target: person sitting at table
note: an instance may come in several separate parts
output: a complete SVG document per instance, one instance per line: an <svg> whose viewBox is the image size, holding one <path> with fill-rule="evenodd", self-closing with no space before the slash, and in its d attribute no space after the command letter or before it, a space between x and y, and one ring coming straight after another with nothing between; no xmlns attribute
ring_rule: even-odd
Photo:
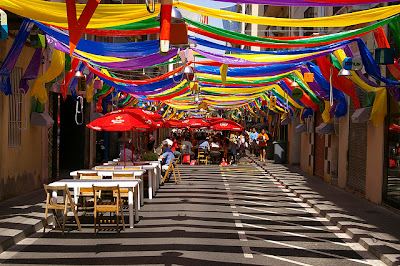
<svg viewBox="0 0 400 266"><path fill-rule="evenodd" d="M212 160L213 163L217 163L217 161L221 155L219 142L213 139L211 141L211 149L210 153Z"/></svg>
<svg viewBox="0 0 400 266"><path fill-rule="evenodd" d="M205 136L202 136L200 141L199 142L199 149L206 150L204 151L209 152L210 150L210 145L208 141L206 140Z"/></svg>
<svg viewBox="0 0 400 266"><path fill-rule="evenodd" d="M125 147L125 149L122 147L119 154L120 161L129 161L136 160L136 156L130 148L128 148L131 144L128 142L126 142Z"/></svg>
<svg viewBox="0 0 400 266"><path fill-rule="evenodd" d="M175 157L173 153L170 148L169 148L167 143L163 143L162 150L163 150L163 154L161 154L159 158L162 159L162 175L166 174L165 173L168 169L169 165L174 158L175 160Z"/></svg>
<svg viewBox="0 0 400 266"><path fill-rule="evenodd" d="M191 142L190 143L190 139L191 138L187 137L186 136L185 141L182 142L182 151L184 155L188 154L192 155L194 154L192 150L193 146Z"/></svg>

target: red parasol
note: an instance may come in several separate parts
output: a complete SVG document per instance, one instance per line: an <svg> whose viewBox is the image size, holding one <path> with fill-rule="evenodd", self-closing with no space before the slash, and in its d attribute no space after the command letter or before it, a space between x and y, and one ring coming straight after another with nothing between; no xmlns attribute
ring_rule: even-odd
<svg viewBox="0 0 400 266"><path fill-rule="evenodd" d="M131 114L132 115L140 120L146 121L149 120L158 128L160 128L164 126L164 121L163 117L159 114L151 111L136 107L127 107L122 109L121 109L111 112L112 113L118 113L122 112Z"/></svg>
<svg viewBox="0 0 400 266"><path fill-rule="evenodd" d="M389 128L389 131L393 133L400 133L400 126L396 124L392 124Z"/></svg>
<svg viewBox="0 0 400 266"><path fill-rule="evenodd" d="M171 120L165 120L165 123L166 127L173 128L179 128L183 127L181 126L182 122L181 124L182 121L178 120L175 120L169 119Z"/></svg>
<svg viewBox="0 0 400 266"><path fill-rule="evenodd" d="M127 131L131 130L140 131L149 131L157 129L150 120L146 121L141 121L135 117L127 113L120 112L116 113L112 112L105 115L93 121L86 126L90 128L99 131L103 130L108 131Z"/></svg>
<svg viewBox="0 0 400 266"><path fill-rule="evenodd" d="M205 119L207 120L207 122L211 123L209 124L216 122L217 121L224 120L224 118L218 117L213 117Z"/></svg>
<svg viewBox="0 0 400 266"><path fill-rule="evenodd" d="M211 124L210 128L214 130L220 130L237 131L242 131L243 129L243 127L239 124L231 120L225 119L220 119L222 120L218 120L212 123Z"/></svg>
<svg viewBox="0 0 400 266"><path fill-rule="evenodd" d="M201 118L189 118L181 121L181 126L179 127L186 128L197 128L210 127L210 123Z"/></svg>

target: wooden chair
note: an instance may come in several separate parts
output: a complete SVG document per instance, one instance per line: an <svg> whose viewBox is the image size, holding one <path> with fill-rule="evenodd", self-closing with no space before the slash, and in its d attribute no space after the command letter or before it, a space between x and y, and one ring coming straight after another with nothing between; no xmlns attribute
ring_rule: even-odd
<svg viewBox="0 0 400 266"><path fill-rule="evenodd" d="M95 166L95 170L114 170L115 167L113 166Z"/></svg>
<svg viewBox="0 0 400 266"><path fill-rule="evenodd" d="M142 167L140 166L127 166L122 169L124 170L142 170Z"/></svg>
<svg viewBox="0 0 400 266"><path fill-rule="evenodd" d="M105 187L93 186L93 193L95 198L94 205L94 233L96 234L99 229L106 228L104 229L117 228L117 235L120 231L119 227L120 217L121 214L122 226L123 224L123 230L125 230L125 224L123 214L122 205L119 186ZM97 214L105 212L115 213L116 217L115 219L116 223L116 227L106 226L100 226L100 221ZM116 195L116 200L108 202L103 202L100 197L101 192L110 192Z"/></svg>
<svg viewBox="0 0 400 266"><path fill-rule="evenodd" d="M181 179L180 174L178 167L177 159L175 158L176 159L172 159L167 170L164 175L162 182L163 184L167 178L170 174L172 174L174 175L175 183L177 183L177 181L175 172L176 170L179 178L179 182L181 183Z"/></svg>
<svg viewBox="0 0 400 266"><path fill-rule="evenodd" d="M44 228L43 232L45 233L45 229L48 224L47 219L48 214L48 210L51 209L53 213L54 218L58 228L62 231L62 235L64 235L66 219L67 217L67 211L69 207L74 215L79 231L81 231L81 227L77 213L75 209L75 205L68 188L67 185L63 186L49 186L44 184L44 188L47 196L46 199L46 204L45 215ZM54 191L62 191L64 196L63 197L63 202L57 204L57 198L54 203L51 193ZM62 226L61 226L56 210L63 210L63 217Z"/></svg>
<svg viewBox="0 0 400 266"><path fill-rule="evenodd" d="M115 172L114 172L112 178L113 179L135 179L135 177L134 173ZM121 198L128 198L128 188L122 188L119 193ZM116 196L115 190L113 194L115 198Z"/></svg>
<svg viewBox="0 0 400 266"><path fill-rule="evenodd" d="M82 206L80 206L84 211L87 210L95 208L93 206L87 206L93 201L94 197L93 190L90 188L79 188L78 193L81 202L80 205ZM83 180L94 179L102 179L102 176L97 176L99 175L95 172L93 173L81 173L79 176L79 178ZM87 199L90 198L89 200Z"/></svg>
<svg viewBox="0 0 400 266"><path fill-rule="evenodd" d="M206 154L206 150L202 149L199 148L198 151L198 164L200 165L202 161L203 163L204 161L205 165L207 165L208 155Z"/></svg>

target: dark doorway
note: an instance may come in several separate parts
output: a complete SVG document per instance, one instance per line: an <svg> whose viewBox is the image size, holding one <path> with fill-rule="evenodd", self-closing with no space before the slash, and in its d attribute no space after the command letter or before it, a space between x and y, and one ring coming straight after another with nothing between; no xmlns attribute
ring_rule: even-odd
<svg viewBox="0 0 400 266"><path fill-rule="evenodd" d="M70 170L84 169L85 143L85 124L77 125L75 119L76 107L76 103L71 96L68 96L65 101L61 99L60 106L60 150L59 154L60 160L59 164L60 168L60 171L65 170L72 171ZM79 116L79 122L81 119Z"/></svg>

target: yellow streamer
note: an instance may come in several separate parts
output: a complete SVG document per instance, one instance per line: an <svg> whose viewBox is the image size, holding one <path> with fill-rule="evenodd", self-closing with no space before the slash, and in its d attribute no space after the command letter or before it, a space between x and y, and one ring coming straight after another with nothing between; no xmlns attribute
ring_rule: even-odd
<svg viewBox="0 0 400 266"><path fill-rule="evenodd" d="M332 123L332 119L331 119L329 111L330 111L331 105L330 107L330 102L328 101L324 101L325 106L324 113L323 111L322 116L324 123Z"/></svg>
<svg viewBox="0 0 400 266"><path fill-rule="evenodd" d="M31 90L31 96L35 97L35 98L39 99L40 102L43 103L47 102L48 97L47 96L47 91L43 83L47 83L53 80L59 76L62 72L64 68L65 64L65 57L64 53L54 49L53 51L51 63L49 67L45 73L40 77L36 79L33 86Z"/></svg>
<svg viewBox="0 0 400 266"><path fill-rule="evenodd" d="M400 5L395 5L377 8L339 15L326 17L322 17L302 19L273 18L269 17L260 17L249 15L244 15L239 13L216 9L207 8L182 2L175 2L174 6L193 12L208 16L234 21L264 25L290 27L343 27L365 23L366 23L387 18L400 13Z"/></svg>
<svg viewBox="0 0 400 266"><path fill-rule="evenodd" d="M66 4L64 3L50 2L42 0L1 0L0 7L18 15L49 24L61 27L68 27L66 8ZM157 16L160 11L160 4L156 4L156 8L154 13L149 13L146 8L146 4L126 4L122 5L108 4L99 4L87 27L88 28L101 28L117 26L128 24L151 18ZM76 4L77 16L79 17L83 10L86 4Z"/></svg>
<svg viewBox="0 0 400 266"><path fill-rule="evenodd" d="M220 74L221 78L222 84L224 87L226 83L226 79L228 70L228 64L222 64L220 68Z"/></svg>

